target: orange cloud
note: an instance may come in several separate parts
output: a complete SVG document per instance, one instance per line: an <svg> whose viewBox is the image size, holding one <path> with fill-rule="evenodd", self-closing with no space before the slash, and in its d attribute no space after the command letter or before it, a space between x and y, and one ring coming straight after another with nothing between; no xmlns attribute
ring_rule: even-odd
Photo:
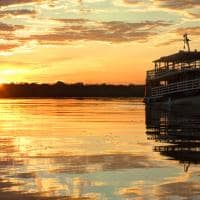
<svg viewBox="0 0 200 200"><path fill-rule="evenodd" d="M156 0L154 1L156 4L157 2L160 7L172 9L176 10L180 10L184 9L193 8L199 6L200 6L200 1L198 0L183 0L179 1L169 0Z"/></svg>
<svg viewBox="0 0 200 200"><path fill-rule="evenodd" d="M6 40L13 41L11 40L16 40L16 36L14 34L15 31L21 29L25 28L24 27L23 25L14 25L8 24L1 22L0 23L0 38ZM10 49L12 49L11 47Z"/></svg>
<svg viewBox="0 0 200 200"><path fill-rule="evenodd" d="M28 16L34 17L37 13L35 10L21 9L17 10L9 10L1 11L0 14L0 18L11 16L22 16L20 15L25 16L23 15Z"/></svg>
<svg viewBox="0 0 200 200"><path fill-rule="evenodd" d="M200 13L191 12L188 14L197 19L199 19L200 17Z"/></svg>
<svg viewBox="0 0 200 200"><path fill-rule="evenodd" d="M179 28L175 31L179 34L182 35L185 33L189 33L187 34L199 36L200 34L200 26L196 26L194 27L187 27L183 28Z"/></svg>
<svg viewBox="0 0 200 200"><path fill-rule="evenodd" d="M143 42L148 40L148 38L159 33L157 31L159 27L169 26L170 24L166 22L162 21L146 21L139 23L131 23L119 21L101 22L93 21L82 19L55 19L63 24L61 27L54 28L51 33L45 34L32 35L28 40L36 40L41 43L45 43L49 42L51 45L53 41L54 42L66 42L82 40L95 41L103 41L115 43L121 42L134 41Z"/></svg>
<svg viewBox="0 0 200 200"><path fill-rule="evenodd" d="M0 51L7 51L15 48L19 46L20 45L14 44L0 44Z"/></svg>
<svg viewBox="0 0 200 200"><path fill-rule="evenodd" d="M123 0L124 3L129 4L136 4L142 1L138 0Z"/></svg>
<svg viewBox="0 0 200 200"><path fill-rule="evenodd" d="M23 29L25 27L22 25L12 25L0 22L0 32L5 31L14 31L19 29Z"/></svg>
<svg viewBox="0 0 200 200"><path fill-rule="evenodd" d="M178 42L180 42L184 40L182 39L172 39L170 40L169 40L165 42L160 43L156 46L166 46L174 44Z"/></svg>
<svg viewBox="0 0 200 200"><path fill-rule="evenodd" d="M1 0L0 2L0 6L6 6L19 4L34 3L47 2L51 2L55 0Z"/></svg>

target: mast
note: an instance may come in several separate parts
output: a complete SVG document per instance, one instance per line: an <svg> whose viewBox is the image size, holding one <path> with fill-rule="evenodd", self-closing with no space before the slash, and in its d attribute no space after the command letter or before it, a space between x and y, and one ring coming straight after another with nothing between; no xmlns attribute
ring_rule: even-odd
<svg viewBox="0 0 200 200"><path fill-rule="evenodd" d="M185 49L187 45L188 52L190 52L190 46L189 42L191 41L188 37L187 33L186 32L183 36L184 40L183 39L184 43L184 49Z"/></svg>

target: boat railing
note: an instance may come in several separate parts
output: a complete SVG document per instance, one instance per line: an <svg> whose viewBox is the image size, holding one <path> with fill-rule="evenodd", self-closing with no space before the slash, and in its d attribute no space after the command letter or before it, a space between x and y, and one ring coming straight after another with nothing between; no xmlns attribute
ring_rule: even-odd
<svg viewBox="0 0 200 200"><path fill-rule="evenodd" d="M180 72L192 70L196 69L200 69L200 61L195 61L197 62L189 63L183 63L175 65L170 64L170 65L163 67L161 67L155 70L155 69L147 71L147 80L151 80L161 78L162 76L171 75L171 74Z"/></svg>
<svg viewBox="0 0 200 200"><path fill-rule="evenodd" d="M183 92L188 91L197 90L195 89L200 89L200 79L195 79L193 80L183 81L169 84L166 86L158 86L151 89L151 96L152 98L163 97L163 96L175 93Z"/></svg>

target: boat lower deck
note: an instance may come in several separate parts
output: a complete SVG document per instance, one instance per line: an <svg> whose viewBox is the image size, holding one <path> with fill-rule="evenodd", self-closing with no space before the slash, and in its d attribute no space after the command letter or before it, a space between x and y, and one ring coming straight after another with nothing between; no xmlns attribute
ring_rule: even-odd
<svg viewBox="0 0 200 200"><path fill-rule="evenodd" d="M154 104L167 106L172 105L200 105L200 92L199 94L191 96L174 97L159 98L156 99L144 100L146 104Z"/></svg>

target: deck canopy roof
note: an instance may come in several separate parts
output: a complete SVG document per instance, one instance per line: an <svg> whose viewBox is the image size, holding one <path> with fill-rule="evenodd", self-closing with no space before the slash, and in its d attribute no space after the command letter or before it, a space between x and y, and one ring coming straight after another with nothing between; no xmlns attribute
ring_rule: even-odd
<svg viewBox="0 0 200 200"><path fill-rule="evenodd" d="M180 52L171 55L162 57L152 62L155 62L153 63L158 62L172 62L176 63L187 62L189 61L190 62L197 60L200 60L200 52L196 51L189 52L185 51L178 51Z"/></svg>

